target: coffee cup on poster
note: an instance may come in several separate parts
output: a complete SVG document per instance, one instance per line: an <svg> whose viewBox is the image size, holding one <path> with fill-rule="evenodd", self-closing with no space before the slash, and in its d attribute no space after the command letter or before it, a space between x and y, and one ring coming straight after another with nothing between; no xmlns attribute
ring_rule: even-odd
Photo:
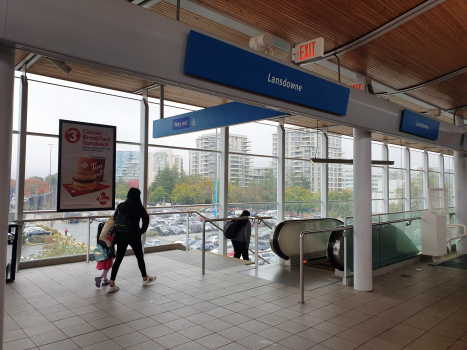
<svg viewBox="0 0 467 350"><path fill-rule="evenodd" d="M90 164L91 158L89 155L83 154L78 154L77 156L77 160L78 172L86 171L90 171Z"/></svg>
<svg viewBox="0 0 467 350"><path fill-rule="evenodd" d="M104 181L105 161L105 157L94 156L90 156L90 170L96 174L96 181L98 182L102 182Z"/></svg>

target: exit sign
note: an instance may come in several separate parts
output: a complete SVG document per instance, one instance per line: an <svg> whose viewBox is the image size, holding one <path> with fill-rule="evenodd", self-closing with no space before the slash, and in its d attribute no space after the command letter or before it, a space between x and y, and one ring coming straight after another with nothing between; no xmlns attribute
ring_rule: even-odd
<svg viewBox="0 0 467 350"><path fill-rule="evenodd" d="M300 63L308 61L315 58L320 57L324 55L324 39L322 37L303 43L294 46L293 51L293 59L295 63Z"/></svg>
<svg viewBox="0 0 467 350"><path fill-rule="evenodd" d="M365 89L366 85L363 83L359 83L351 85L351 87L356 89L359 90L366 91L366 87Z"/></svg>

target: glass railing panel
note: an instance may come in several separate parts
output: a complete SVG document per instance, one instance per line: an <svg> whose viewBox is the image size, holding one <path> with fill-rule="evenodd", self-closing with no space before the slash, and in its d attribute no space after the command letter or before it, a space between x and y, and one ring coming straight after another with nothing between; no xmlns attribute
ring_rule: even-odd
<svg viewBox="0 0 467 350"><path fill-rule="evenodd" d="M372 233L372 248L373 270L382 267L419 255L421 251L421 219L414 219L416 220L390 224L373 226ZM354 267L353 250L354 239L352 229L347 237L347 277L353 276ZM343 250L345 249L341 249L341 258L344 262Z"/></svg>
<svg viewBox="0 0 467 350"><path fill-rule="evenodd" d="M21 261L25 261L46 259L80 255L85 255L87 251L88 231L88 220L85 218L71 220L64 216L62 220L55 221L44 218L44 221L26 223L23 227L23 233L21 242L22 246ZM96 246L97 227L99 223L95 221L91 225L91 251ZM58 218L64 214L59 213L46 215L52 218ZM35 220L45 216L40 217L36 215Z"/></svg>
<svg viewBox="0 0 467 350"><path fill-rule="evenodd" d="M417 245L420 236L421 241L421 235L418 236L416 230L414 230L416 225L414 221L410 226L406 226L406 222L396 223L387 225L374 227L374 231L377 231L380 234L376 234L379 239L378 253L379 261L378 267L381 267L393 264L413 257L418 255L420 251ZM373 251L373 258L375 258L375 251ZM374 232L373 237L375 240L375 232ZM375 260L372 265L375 267ZM419 222L422 220L414 220ZM375 244L373 244L373 248L375 248ZM414 225L412 229L409 228Z"/></svg>

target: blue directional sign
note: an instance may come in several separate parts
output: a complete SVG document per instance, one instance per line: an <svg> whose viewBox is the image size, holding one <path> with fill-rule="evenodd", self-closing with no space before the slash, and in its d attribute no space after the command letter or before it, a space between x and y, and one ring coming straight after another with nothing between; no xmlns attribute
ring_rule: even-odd
<svg viewBox="0 0 467 350"><path fill-rule="evenodd" d="M215 128L250 122L258 120L266 119L283 116L283 112L276 111L236 102L229 103L172 117L156 120L153 123L153 137L155 138L198 131Z"/></svg>
<svg viewBox="0 0 467 350"><path fill-rule="evenodd" d="M416 113L406 109L404 109L402 113L402 119L400 127L401 131L429 139L434 140L438 139L439 130L440 126L440 122L427 117Z"/></svg>
<svg viewBox="0 0 467 350"><path fill-rule="evenodd" d="M190 33L186 59L185 73L277 98L341 115L346 114L349 99L350 89L300 70L285 65L268 58L237 47L192 30Z"/></svg>

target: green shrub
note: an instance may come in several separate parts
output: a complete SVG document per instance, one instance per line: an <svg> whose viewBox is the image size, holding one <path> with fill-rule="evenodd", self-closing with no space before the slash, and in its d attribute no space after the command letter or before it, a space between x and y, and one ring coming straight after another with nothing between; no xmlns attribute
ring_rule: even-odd
<svg viewBox="0 0 467 350"><path fill-rule="evenodd" d="M147 230L146 235L150 237L155 237L159 236L159 232L155 231L148 231Z"/></svg>
<svg viewBox="0 0 467 350"><path fill-rule="evenodd" d="M46 237L48 236L39 235L35 235L31 237L30 236L29 241L28 239L29 243L45 243Z"/></svg>

